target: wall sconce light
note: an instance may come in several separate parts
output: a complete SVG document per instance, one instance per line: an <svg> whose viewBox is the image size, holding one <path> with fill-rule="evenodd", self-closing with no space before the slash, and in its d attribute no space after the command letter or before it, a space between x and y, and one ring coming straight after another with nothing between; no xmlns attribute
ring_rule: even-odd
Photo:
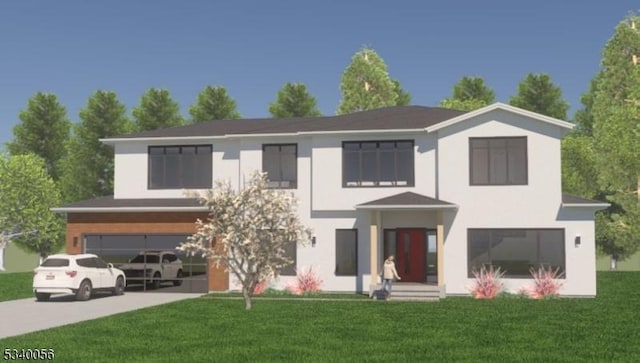
<svg viewBox="0 0 640 363"><path fill-rule="evenodd" d="M581 243L581 237L578 233L575 237L574 242L576 247L580 245Z"/></svg>
<svg viewBox="0 0 640 363"><path fill-rule="evenodd" d="M316 238L314 235L311 240L311 244L313 248L314 247L316 246Z"/></svg>

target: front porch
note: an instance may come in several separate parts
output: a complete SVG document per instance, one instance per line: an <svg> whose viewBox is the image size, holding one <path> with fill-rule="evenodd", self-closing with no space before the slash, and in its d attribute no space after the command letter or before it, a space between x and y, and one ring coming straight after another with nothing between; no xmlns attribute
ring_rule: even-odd
<svg viewBox="0 0 640 363"><path fill-rule="evenodd" d="M397 300L436 300L445 296L444 256L445 226L445 213L457 211L457 205L410 192L408 192L358 205L358 209L370 211L369 223L370 227L369 256L371 270L369 288L369 297L376 298L380 296L381 286L381 267L386 257L390 255L396 256L396 267L401 280L394 283L391 298Z"/></svg>

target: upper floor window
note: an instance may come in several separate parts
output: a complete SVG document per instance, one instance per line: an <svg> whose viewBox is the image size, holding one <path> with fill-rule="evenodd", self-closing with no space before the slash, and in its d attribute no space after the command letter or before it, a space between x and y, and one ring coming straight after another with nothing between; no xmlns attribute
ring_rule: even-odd
<svg viewBox="0 0 640 363"><path fill-rule="evenodd" d="M491 138L469 138L470 162L470 185L526 185L528 181L527 148L527 137L493 137Z"/></svg>
<svg viewBox="0 0 640 363"><path fill-rule="evenodd" d="M186 145L184 146L150 146L148 150L149 157L148 168L148 189L154 189L206 188L211 188L212 184L212 145Z"/></svg>
<svg viewBox="0 0 640 363"><path fill-rule="evenodd" d="M400 141L377 141L343 142L343 187L393 186L414 186L414 142L410 140L402 140Z"/></svg>
<svg viewBox="0 0 640 363"><path fill-rule="evenodd" d="M297 144L272 144L270 145L263 145L262 162L263 172L267 172L269 187L276 188L288 188L295 189L297 186Z"/></svg>

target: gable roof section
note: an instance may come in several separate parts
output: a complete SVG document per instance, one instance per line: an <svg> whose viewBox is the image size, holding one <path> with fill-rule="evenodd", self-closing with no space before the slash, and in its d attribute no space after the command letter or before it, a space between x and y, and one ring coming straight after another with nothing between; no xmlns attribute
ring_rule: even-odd
<svg viewBox="0 0 640 363"><path fill-rule="evenodd" d="M467 120L480 115L496 110L503 110L526 117L535 119L557 126L571 130L575 126L572 123L526 110L502 103L495 103L479 109L456 116L448 120L426 127L426 132L433 132L444 128Z"/></svg>
<svg viewBox="0 0 640 363"><path fill-rule="evenodd" d="M308 117L277 119L267 118L255 119L217 120L182 126L141 132L102 139L103 142L110 143L132 140L149 139L176 139L187 138L249 136L314 134L321 133L344 133L362 131L418 130L422 131L427 127L434 125L466 113L462 111L435 107L413 106L395 106L343 115L316 117Z"/></svg>
<svg viewBox="0 0 640 363"><path fill-rule="evenodd" d="M72 203L64 206L50 209L54 212L61 213L121 212L178 212L182 211L186 212L207 211L207 207L202 205L197 199L193 198L140 199L116 199L112 196L106 196Z"/></svg>
<svg viewBox="0 0 640 363"><path fill-rule="evenodd" d="M355 209L444 209L457 208L456 205L448 202L432 198L419 194L411 192L402 193L364 203L357 205Z"/></svg>
<svg viewBox="0 0 640 363"><path fill-rule="evenodd" d="M610 203L603 202L595 200L579 197L565 193L562 193L562 207L588 207L602 209L609 207Z"/></svg>

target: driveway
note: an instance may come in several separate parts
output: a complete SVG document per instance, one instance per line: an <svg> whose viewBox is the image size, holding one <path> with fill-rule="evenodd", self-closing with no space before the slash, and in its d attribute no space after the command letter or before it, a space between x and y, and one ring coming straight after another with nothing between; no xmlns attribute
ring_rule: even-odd
<svg viewBox="0 0 640 363"><path fill-rule="evenodd" d="M0 339L79 322L172 302L199 297L202 294L184 293L157 293L127 292L122 296L98 295L90 300L82 302L74 300L72 295L53 296L48 302L38 302L33 298L8 301L0 303Z"/></svg>

